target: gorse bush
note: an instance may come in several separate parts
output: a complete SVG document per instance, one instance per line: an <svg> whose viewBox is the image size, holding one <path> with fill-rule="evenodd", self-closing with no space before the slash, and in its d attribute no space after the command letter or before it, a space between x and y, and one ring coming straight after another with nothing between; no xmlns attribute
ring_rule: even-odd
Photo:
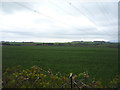
<svg viewBox="0 0 120 90"><path fill-rule="evenodd" d="M72 84L72 88L102 88L106 87L101 84L103 83L94 79L91 79L88 73L86 72L81 73L77 75L73 75L72 73L72 78L70 78L70 74L64 75L62 75L62 74L58 72L59 73L54 73L50 70L44 70L41 68L37 66L34 66L29 69L21 69L21 67L19 66L12 68L7 68L7 69L3 71L2 80L3 78L3 88L71 88L71 86ZM108 85L112 88L117 88L120 83L120 75L116 76L111 82L110 80L110 85ZM72 83L71 84L71 79L72 79Z"/></svg>
<svg viewBox="0 0 120 90"><path fill-rule="evenodd" d="M112 88L116 88L116 87L120 88L120 75L116 75L116 76L111 82L110 80L110 85Z"/></svg>

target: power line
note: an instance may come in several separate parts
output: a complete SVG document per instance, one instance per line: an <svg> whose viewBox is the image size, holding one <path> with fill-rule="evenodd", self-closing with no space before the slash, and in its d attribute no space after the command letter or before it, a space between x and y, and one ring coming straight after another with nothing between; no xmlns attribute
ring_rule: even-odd
<svg viewBox="0 0 120 90"><path fill-rule="evenodd" d="M84 16L97 27L96 23L87 15L83 13L80 9L76 7L73 3L66 0L65 0L68 4L69 5L72 7L82 15Z"/></svg>
<svg viewBox="0 0 120 90"><path fill-rule="evenodd" d="M36 10L22 4L15 2L13 2L20 6L25 8L31 11L40 15L42 15L49 18L49 19L58 21L59 22L63 24L64 25L70 26L75 29L75 28L78 29L80 29L74 26L72 26L58 19L52 17L48 15L42 13Z"/></svg>
<svg viewBox="0 0 120 90"><path fill-rule="evenodd" d="M106 8L104 6L103 2L99 2L101 1L97 2L96 3L102 13L103 17L104 17L104 21L102 22L106 22L107 20L107 24L112 22L111 21L111 20L108 14L108 12ZM105 29L104 32L105 33L109 35L110 32L107 32ZM105 14L105 12L106 12L106 13Z"/></svg>
<svg viewBox="0 0 120 90"><path fill-rule="evenodd" d="M101 29L96 27L99 26L87 15L83 13L80 9L76 7L73 3L66 0L67 3L77 11L81 14L85 16L86 18L87 16L87 19L91 21L95 26L96 29L99 30L97 29L101 30ZM106 32L105 30L104 33L108 34L107 30ZM107 18L109 17L105 17ZM105 14L105 16L106 16L106 15ZM108 19L108 20L109 20L110 19Z"/></svg>
<svg viewBox="0 0 120 90"><path fill-rule="evenodd" d="M107 22L111 22L110 16L108 15L108 11L107 10L104 6L102 2L98 2L100 3L97 2L97 5L100 9L100 10L105 18ZM106 12L106 13L105 14L105 12Z"/></svg>
<svg viewBox="0 0 120 90"><path fill-rule="evenodd" d="M42 13L36 10L24 5L16 2L12 2L17 4L18 4L18 5L23 7L29 10L34 12L35 13L42 15L46 17L54 19L52 17Z"/></svg>
<svg viewBox="0 0 120 90"><path fill-rule="evenodd" d="M58 19L52 17L48 15L42 13L38 11L27 6L16 2L13 2L27 9L33 11L31 12L37 13L46 17L47 17L52 20L56 20L63 24L71 27L75 29L80 29L80 28L73 26L62 21ZM91 21L95 26L96 29L98 29L96 23L93 23L95 22L90 19L92 18L89 18L90 17L84 14L86 13L80 12L80 9L75 6L70 2L69 3L70 7L71 6L81 13L83 14L81 15L83 15L87 17L88 17L87 19Z"/></svg>
<svg viewBox="0 0 120 90"><path fill-rule="evenodd" d="M81 7L85 10L87 14L85 15L89 15L93 16L95 15L91 12L90 11L87 7L86 9L86 6L82 4L79 6Z"/></svg>
<svg viewBox="0 0 120 90"><path fill-rule="evenodd" d="M85 14L86 13L80 12L80 9L75 6L70 2L66 1L68 4L69 2L70 7L72 4L72 7L78 11L78 12L84 16L86 16L85 19L87 17L88 20L94 24L96 29L97 29L97 26L93 20L89 18L90 17ZM66 12L66 11L57 5L53 2L49 0L50 4L51 3L58 8L59 8ZM86 8L85 9L88 11ZM67 13L68 13L68 12L67 11ZM71 13L70 12L70 14L71 14Z"/></svg>
<svg viewBox="0 0 120 90"><path fill-rule="evenodd" d="M14 3L18 4L18 5L23 7L31 11L40 15L42 15L49 18L49 19L58 21L63 24L65 25L66 23L58 19L52 17L48 15L42 13L36 10L22 4L15 2Z"/></svg>
<svg viewBox="0 0 120 90"><path fill-rule="evenodd" d="M63 11L69 14L73 14L65 10L59 6L55 4L55 3L50 0L49 1L49 2L58 8L62 10L60 11Z"/></svg>

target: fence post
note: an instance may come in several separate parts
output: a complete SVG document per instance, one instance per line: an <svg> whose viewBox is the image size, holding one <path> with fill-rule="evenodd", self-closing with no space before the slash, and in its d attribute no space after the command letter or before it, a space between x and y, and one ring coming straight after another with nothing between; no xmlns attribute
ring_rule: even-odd
<svg viewBox="0 0 120 90"><path fill-rule="evenodd" d="M73 82L72 79L73 74L71 72L69 77L71 82L71 90L73 88L72 83Z"/></svg>

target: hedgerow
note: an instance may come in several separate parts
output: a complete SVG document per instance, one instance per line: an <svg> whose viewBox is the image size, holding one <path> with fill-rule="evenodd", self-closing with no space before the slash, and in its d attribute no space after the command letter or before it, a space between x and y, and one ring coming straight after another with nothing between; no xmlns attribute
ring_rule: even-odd
<svg viewBox="0 0 120 90"><path fill-rule="evenodd" d="M3 82L2 84L3 88L118 88L120 84L120 75L117 75L113 80L112 79L108 85L110 87L104 86L103 86L102 82L94 79L91 79L88 73L86 72L81 73L77 75L75 75L71 73L65 74L67 75L62 75L59 71L58 73L54 73L50 70L45 70L37 66L34 66L29 69L23 69L19 66L11 68L7 68L7 69L3 71L2 78ZM69 76L72 75L72 77ZM72 82L71 80L72 78Z"/></svg>

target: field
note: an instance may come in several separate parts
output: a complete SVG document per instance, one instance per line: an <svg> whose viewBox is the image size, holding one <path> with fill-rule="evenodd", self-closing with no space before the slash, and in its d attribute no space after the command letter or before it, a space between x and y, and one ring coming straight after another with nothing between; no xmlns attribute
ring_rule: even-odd
<svg viewBox="0 0 120 90"><path fill-rule="evenodd" d="M81 47L63 46L3 46L2 49L2 58L3 70L8 67L13 67L19 65L20 65L24 68L28 68L34 65L36 65L41 67L44 69L49 69L49 68L54 72L60 72L63 74L69 73L72 72L76 74L86 71L89 73L92 78L96 78L96 79L104 81L104 83L106 83L114 77L118 72L118 50L117 48L113 48L91 47Z"/></svg>

